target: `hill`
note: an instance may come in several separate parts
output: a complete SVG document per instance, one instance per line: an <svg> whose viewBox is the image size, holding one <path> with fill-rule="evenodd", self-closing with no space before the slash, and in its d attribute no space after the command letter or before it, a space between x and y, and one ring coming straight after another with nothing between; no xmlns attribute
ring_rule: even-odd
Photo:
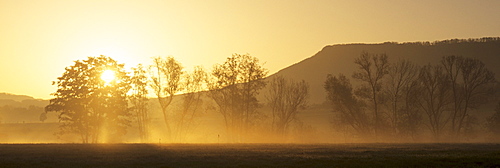
<svg viewBox="0 0 500 168"><path fill-rule="evenodd" d="M33 100L34 98L29 96L23 95L18 95L7 93L0 93L0 100L5 99L7 99L17 101L29 100Z"/></svg>
<svg viewBox="0 0 500 168"><path fill-rule="evenodd" d="M456 39L431 42L408 42L402 43L392 42L388 42L376 44L342 44L326 46L320 51L311 57L281 70L271 76L279 75L296 80L304 80L310 84L310 102L314 104L324 103L326 95L323 86L327 74L331 74L335 75L342 73L347 76L351 76L353 72L357 70L354 60L363 52L378 54L384 53L388 55L390 62L394 62L400 59L406 59L411 61L420 65L433 64L438 64L443 56L454 55L458 55L466 57L477 58L486 64L487 68L495 73L497 79L500 79L500 66L496 65L500 62L500 38L483 38L479 39Z"/></svg>
<svg viewBox="0 0 500 168"><path fill-rule="evenodd" d="M39 116L44 112L44 108L49 102L48 100L36 99L32 97L23 95L18 95L7 93L0 93L0 123L35 123L40 122ZM57 122L55 114L49 114L48 117L47 122Z"/></svg>

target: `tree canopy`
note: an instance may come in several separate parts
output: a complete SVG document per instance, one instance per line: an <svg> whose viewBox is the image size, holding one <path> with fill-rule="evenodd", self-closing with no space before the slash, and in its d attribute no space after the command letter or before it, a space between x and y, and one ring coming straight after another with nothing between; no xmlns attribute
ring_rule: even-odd
<svg viewBox="0 0 500 168"><path fill-rule="evenodd" d="M111 58L102 55L98 57L88 57L88 59L75 61L75 64L64 69L66 70L58 80L52 83L58 87L56 92L52 94L55 98L51 99L49 105L45 107L46 112L58 112L61 124L59 133L62 134L74 133L79 135L83 143L91 143L115 141L122 135L126 133L126 127L130 122L128 116L127 102L126 95L130 88L129 82L130 78L124 70L124 65L119 63ZM102 74L107 71L114 72L112 80L102 80Z"/></svg>

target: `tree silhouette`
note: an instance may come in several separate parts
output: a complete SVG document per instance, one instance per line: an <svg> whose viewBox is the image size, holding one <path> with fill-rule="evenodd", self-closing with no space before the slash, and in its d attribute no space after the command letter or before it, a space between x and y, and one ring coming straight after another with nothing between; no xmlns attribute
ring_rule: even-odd
<svg viewBox="0 0 500 168"><path fill-rule="evenodd" d="M360 57L355 59L355 64L357 64L360 70L352 75L353 78L365 82L368 87L369 93L369 98L373 105L374 121L374 126L375 136L377 136L380 128L381 117L379 107L380 93L382 89L382 84L381 79L388 73L388 69L389 65L388 62L387 55L383 54L377 55L370 54L366 52L363 52Z"/></svg>
<svg viewBox="0 0 500 168"><path fill-rule="evenodd" d="M272 109L272 125L275 132L283 138L285 137L290 124L292 121L297 119L296 116L298 113L299 109L307 107L307 100L309 93L309 85L303 80L299 82L296 82L292 80L286 80L283 76L278 76L271 79L268 92L267 99Z"/></svg>
<svg viewBox="0 0 500 168"><path fill-rule="evenodd" d="M487 119L486 128L488 132L490 135L491 140L499 141L500 139L500 101L495 108L495 113L490 117Z"/></svg>
<svg viewBox="0 0 500 168"><path fill-rule="evenodd" d="M202 96L205 94L202 91L206 89L207 75L208 75L205 71L201 66L197 66L192 73L186 73L181 84L184 93L182 96L182 101L180 111L176 116L176 133L175 138L180 141L184 141L188 133L194 129L196 125L196 118L200 116L200 111L199 111L203 104Z"/></svg>
<svg viewBox="0 0 500 168"><path fill-rule="evenodd" d="M451 83L446 76L445 72L441 66L426 65L420 69L419 79L421 83L421 91L418 97L421 97L421 101L418 101L421 107L427 116L429 123L429 127L436 141L440 141L440 137L444 128L449 121L450 117L446 114L447 106L451 104L450 87Z"/></svg>
<svg viewBox="0 0 500 168"><path fill-rule="evenodd" d="M174 95L181 91L181 77L183 73L181 64L172 57L163 58L161 57L153 57L153 64L150 68L151 78L151 83L150 85L157 97L162 110L163 116L167 131L168 140L172 140L172 133L170 115L167 108L171 103L173 99Z"/></svg>
<svg viewBox="0 0 500 168"><path fill-rule="evenodd" d="M462 109L461 105L463 100L463 96L459 85L459 77L461 66L462 68L463 57L452 56L442 57L441 63L443 67L446 72L446 77L450 80L453 103L454 107L453 106L453 111L451 115L451 124L452 124L451 128L452 134L456 133L458 115L460 115Z"/></svg>
<svg viewBox="0 0 500 168"><path fill-rule="evenodd" d="M393 130L394 135L398 136L404 132L414 136L416 129L411 127L418 125L419 121L418 112L415 112L416 109L414 105L416 100L411 97L415 97L415 88L418 77L418 67L414 64L406 60L402 60L390 66L388 72L388 77L386 83L387 87L383 88L387 95L387 99L389 100L388 105L390 110L388 117Z"/></svg>
<svg viewBox="0 0 500 168"><path fill-rule="evenodd" d="M52 94L55 98L51 99L49 105L44 109L48 112L58 112L61 124L60 129L60 134L74 133L80 136L83 143L91 143L117 141L120 136L126 133L126 128L130 123L126 95L129 90L129 77L124 70L123 65L108 57L102 55L98 57L90 57L86 60L80 61L75 61L74 65L66 68L64 74L52 83L58 87L56 92ZM110 70L114 72L115 79L107 83L101 79L101 75L105 70Z"/></svg>
<svg viewBox="0 0 500 168"><path fill-rule="evenodd" d="M451 117L451 122L452 126L451 129L452 133L456 138L460 137L467 117L469 117L469 109L476 108L480 105L485 103L485 97L491 93L493 84L496 82L493 72L487 69L484 64L479 60L471 58L466 58L459 56L446 56L440 61L446 72L446 76L451 82L451 89L453 96L453 111Z"/></svg>
<svg viewBox="0 0 500 168"><path fill-rule="evenodd" d="M42 123L43 122L47 119L47 113L44 112L40 114L39 119Z"/></svg>
<svg viewBox="0 0 500 168"><path fill-rule="evenodd" d="M340 124L347 125L354 129L358 135L369 135L371 126L370 117L365 113L366 105L353 94L353 89L350 81L345 75L341 74L337 76L333 76L329 74L325 83L324 87L327 93L327 100L332 104L333 112L339 115L335 115L340 119ZM333 123L337 123L335 120Z"/></svg>
<svg viewBox="0 0 500 168"><path fill-rule="evenodd" d="M421 99L419 98L421 93L422 88L420 85L419 76L419 68L415 67L415 71L411 73L416 73L416 79L412 80L412 82L406 83L403 86L401 97L403 100L403 104L400 108L400 116L399 114L400 119L398 125L399 133L403 135L407 135L416 141L416 135L418 134L420 126L422 125L422 121L423 119L421 115L422 111L419 106Z"/></svg>
<svg viewBox="0 0 500 168"><path fill-rule="evenodd" d="M147 87L148 83L148 79L146 75L146 71L142 65L138 64L136 68L132 68L131 85L131 93L129 98L131 105L131 110L135 115L137 120L140 139L141 139L141 142L147 142L149 139L150 120L149 116L148 103L149 99L147 98L148 94L148 90Z"/></svg>
<svg viewBox="0 0 500 168"><path fill-rule="evenodd" d="M246 55L234 54L230 57L228 57L224 63L215 65L212 74L214 78L210 85L210 97L216 102L219 112L223 115L229 142L242 141L242 135L248 131L257 114L256 110L258 106L258 101L256 97L261 89L265 86L265 82L261 80L266 76L267 72L259 63L258 59L247 54Z"/></svg>

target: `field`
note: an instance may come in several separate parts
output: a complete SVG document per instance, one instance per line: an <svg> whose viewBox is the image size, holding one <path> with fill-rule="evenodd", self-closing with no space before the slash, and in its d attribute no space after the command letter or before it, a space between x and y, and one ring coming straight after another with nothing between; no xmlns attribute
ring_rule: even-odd
<svg viewBox="0 0 500 168"><path fill-rule="evenodd" d="M160 144L19 144L0 144L0 167L500 167L500 144Z"/></svg>

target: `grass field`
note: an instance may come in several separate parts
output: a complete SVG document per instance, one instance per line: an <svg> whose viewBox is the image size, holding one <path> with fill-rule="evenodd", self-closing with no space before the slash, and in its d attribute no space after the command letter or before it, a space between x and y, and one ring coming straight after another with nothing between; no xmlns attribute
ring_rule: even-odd
<svg viewBox="0 0 500 168"><path fill-rule="evenodd" d="M500 167L500 144L310 144L181 144L165 144L161 145L155 144L0 144L0 167Z"/></svg>

